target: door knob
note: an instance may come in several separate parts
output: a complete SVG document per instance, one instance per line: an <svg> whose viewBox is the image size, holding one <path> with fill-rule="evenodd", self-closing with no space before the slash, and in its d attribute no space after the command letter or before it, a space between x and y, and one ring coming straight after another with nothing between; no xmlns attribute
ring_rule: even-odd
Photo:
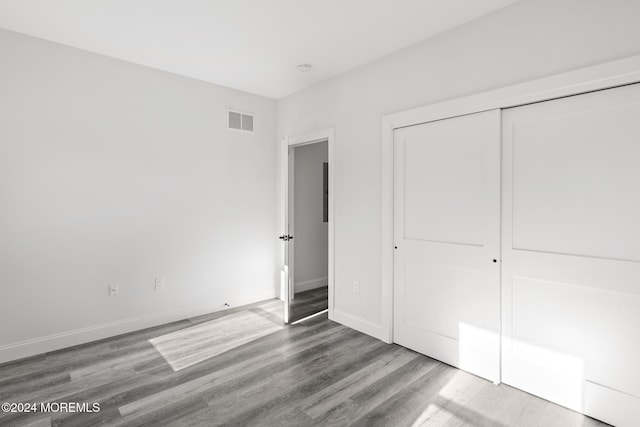
<svg viewBox="0 0 640 427"><path fill-rule="evenodd" d="M288 241L293 239L293 236L289 235L281 235L283 236L279 236L279 240L280 239L284 241Z"/></svg>

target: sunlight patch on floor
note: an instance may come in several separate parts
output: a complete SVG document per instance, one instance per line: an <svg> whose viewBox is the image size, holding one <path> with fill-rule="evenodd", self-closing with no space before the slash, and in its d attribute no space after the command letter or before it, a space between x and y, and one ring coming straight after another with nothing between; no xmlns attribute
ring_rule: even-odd
<svg viewBox="0 0 640 427"><path fill-rule="evenodd" d="M148 340L168 363L174 371L178 371L265 336L277 331L282 330L284 326L251 311L242 311L224 317L199 324Z"/></svg>
<svg viewBox="0 0 640 427"><path fill-rule="evenodd" d="M435 425L441 425L445 424L453 418L459 418L448 406L454 402L464 405L468 404L470 398L474 396L487 382L487 381L465 372L458 370L442 389L439 392L435 401L430 403L426 409L419 415L413 423L412 427ZM478 416L484 418L486 414L478 414Z"/></svg>
<svg viewBox="0 0 640 427"><path fill-rule="evenodd" d="M433 417L437 415L440 411L447 411L432 403L420 414L417 419L413 422L412 427L419 427L425 425L429 422L432 422Z"/></svg>

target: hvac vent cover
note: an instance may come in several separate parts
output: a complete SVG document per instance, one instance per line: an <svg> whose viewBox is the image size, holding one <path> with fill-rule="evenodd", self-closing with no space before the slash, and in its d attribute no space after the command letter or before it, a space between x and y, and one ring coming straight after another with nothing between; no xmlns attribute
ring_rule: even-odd
<svg viewBox="0 0 640 427"><path fill-rule="evenodd" d="M253 133L254 129L254 116L249 114L228 110L228 128L231 129L244 131Z"/></svg>

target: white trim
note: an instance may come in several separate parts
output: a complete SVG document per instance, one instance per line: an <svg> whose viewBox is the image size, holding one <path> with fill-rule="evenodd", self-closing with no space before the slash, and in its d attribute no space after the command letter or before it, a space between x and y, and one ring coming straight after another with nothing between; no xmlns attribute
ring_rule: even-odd
<svg viewBox="0 0 640 427"><path fill-rule="evenodd" d="M627 58L503 88L396 113L384 116L382 122L382 210L381 214L382 224L381 273L382 287L381 291L382 303L382 340L389 343L393 341L393 212L393 129L474 113L495 109L501 109L604 89L640 82L640 55Z"/></svg>
<svg viewBox="0 0 640 427"><path fill-rule="evenodd" d="M333 316L332 320L343 325L378 339L385 341L384 332L385 332L381 325L342 311L338 309L333 309Z"/></svg>
<svg viewBox="0 0 640 427"><path fill-rule="evenodd" d="M297 282L294 283L294 288L296 293L310 290L328 286L328 277L324 277L320 278L303 281Z"/></svg>
<svg viewBox="0 0 640 427"><path fill-rule="evenodd" d="M280 187L279 192L281 213L279 217L280 221L280 232L281 236L288 235L288 203L289 181L289 149L287 136L281 140L279 158L280 156ZM289 282L290 278L288 263L288 246L279 242L279 264L281 280L280 298L284 303L283 319L284 323L288 323L290 314L289 308L290 302Z"/></svg>
<svg viewBox="0 0 640 427"><path fill-rule="evenodd" d="M390 345L393 341L393 307L394 301L393 297L394 265L394 243L393 239L394 221L394 201L393 196L394 178L394 165L393 160L394 156L393 137L394 130L390 121L384 115L383 120L382 163L382 195L381 204L382 208L381 217L382 224L381 243L381 299L382 303L381 312L381 330L382 340Z"/></svg>
<svg viewBox="0 0 640 427"><path fill-rule="evenodd" d="M335 287L334 262L335 250L335 205L334 201L335 153L335 133L333 128L327 129L291 137L287 136L282 140L280 154L281 179L280 194L282 203L281 208L283 211L281 215L282 220L281 227L283 234L287 233L288 198L289 162L289 149L292 147L306 145L318 142L327 141L328 149L329 177L329 196L328 249L328 277L327 281L328 291L328 315L329 319L333 320ZM281 261L280 265L284 265L285 250L281 250ZM287 302L285 302L285 321L288 321L288 311Z"/></svg>
<svg viewBox="0 0 640 427"><path fill-rule="evenodd" d="M287 215L287 231L283 234L294 236L296 235L295 226L295 215L290 215L292 206L295 206L295 153L290 145L288 148L288 186L286 203ZM285 246L287 251L288 281L288 300L286 301L287 305L295 298L295 246L297 242L296 240L292 240ZM285 321L285 324L288 320L288 316Z"/></svg>
<svg viewBox="0 0 640 427"><path fill-rule="evenodd" d="M494 109L501 109L604 89L633 83L640 82L640 55L531 81L490 91L409 110L384 116L383 121L391 124L393 128L409 126L421 123Z"/></svg>
<svg viewBox="0 0 640 427"><path fill-rule="evenodd" d="M203 304L183 309L135 317L57 333L49 335L0 346L0 363L12 361L94 341L112 337L123 334L161 325L219 311L230 308L222 304ZM274 298L274 295L265 295L256 299L238 301L231 306L240 306Z"/></svg>
<svg viewBox="0 0 640 427"><path fill-rule="evenodd" d="M332 145L334 138L334 128L314 132L298 136L290 137L287 138L288 142L288 146L299 146L311 144L322 141L327 140L330 142L330 146ZM331 156L328 157L331 159Z"/></svg>

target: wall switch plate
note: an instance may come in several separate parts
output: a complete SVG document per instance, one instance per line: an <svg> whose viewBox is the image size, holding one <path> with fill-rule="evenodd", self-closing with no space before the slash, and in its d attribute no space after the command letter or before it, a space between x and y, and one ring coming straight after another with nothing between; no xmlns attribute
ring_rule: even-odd
<svg viewBox="0 0 640 427"><path fill-rule="evenodd" d="M155 290L159 290L164 288L164 278L162 277L158 277L156 278L155 279Z"/></svg>
<svg viewBox="0 0 640 427"><path fill-rule="evenodd" d="M353 284L353 293L355 294L359 294L359 283L358 281L354 281Z"/></svg>
<svg viewBox="0 0 640 427"><path fill-rule="evenodd" d="M114 297L119 295L119 285L117 284L109 284L108 291L110 297Z"/></svg>

